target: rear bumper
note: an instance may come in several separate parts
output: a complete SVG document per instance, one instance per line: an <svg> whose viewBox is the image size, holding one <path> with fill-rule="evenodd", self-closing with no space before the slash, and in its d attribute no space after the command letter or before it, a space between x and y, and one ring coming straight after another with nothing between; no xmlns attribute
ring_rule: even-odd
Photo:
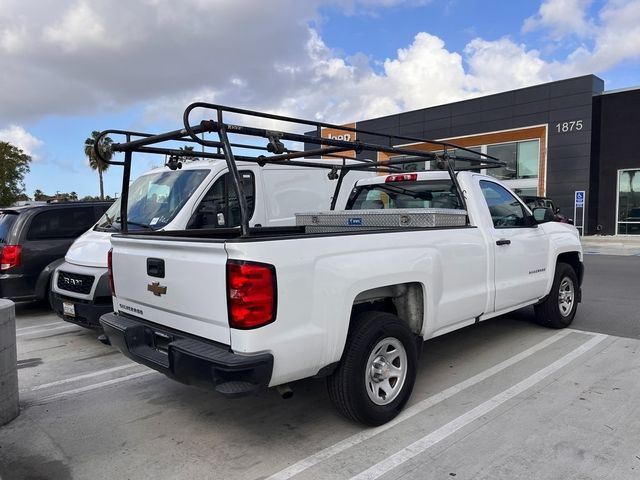
<svg viewBox="0 0 640 480"><path fill-rule="evenodd" d="M100 317L100 322L106 335L112 344L125 355L135 361L160 372L175 380L187 384L213 389L224 395L233 397L253 393L268 386L273 371L273 356L269 354L241 355L231 352L227 346L179 332L127 315L109 313Z"/></svg>
<svg viewBox="0 0 640 480"><path fill-rule="evenodd" d="M36 280L32 275L22 274L4 273L0 275L0 298L6 298L15 301L33 300L36 298L35 293L35 286Z"/></svg>
<svg viewBox="0 0 640 480"><path fill-rule="evenodd" d="M50 302L53 309L59 317L68 322L73 323L86 328L97 329L101 328L99 320L102 315L113 311L113 305L109 298L103 303L95 303L91 301L82 300L75 298L64 296L51 291L50 298ZM75 316L65 315L63 306L63 302L74 304Z"/></svg>

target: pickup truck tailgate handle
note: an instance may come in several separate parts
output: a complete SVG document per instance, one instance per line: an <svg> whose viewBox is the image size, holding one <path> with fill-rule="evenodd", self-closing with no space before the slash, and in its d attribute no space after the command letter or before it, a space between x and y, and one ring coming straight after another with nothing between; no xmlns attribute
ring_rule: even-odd
<svg viewBox="0 0 640 480"><path fill-rule="evenodd" d="M152 277L163 278L165 277L165 263L163 259L155 258L147 258L147 274Z"/></svg>
<svg viewBox="0 0 640 480"><path fill-rule="evenodd" d="M505 245L510 245L511 243L511 241L507 239L501 239L496 241L496 245L500 246Z"/></svg>

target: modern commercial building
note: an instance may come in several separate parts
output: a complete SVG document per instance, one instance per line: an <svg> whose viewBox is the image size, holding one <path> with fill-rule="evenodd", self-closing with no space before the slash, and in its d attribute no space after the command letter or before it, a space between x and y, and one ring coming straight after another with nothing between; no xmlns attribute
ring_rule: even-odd
<svg viewBox="0 0 640 480"><path fill-rule="evenodd" d="M603 80L593 74L448 104L349 124L363 130L407 137L442 140L497 157L507 163L505 168L486 170L503 181L519 194L550 197L566 216L573 217L575 205L582 199L584 207L575 209L576 224L588 234L640 234L640 156L631 144L640 133L640 89L605 92ZM394 146L406 145L413 149L434 151L438 148L427 143L399 141ZM355 134L326 128L320 133L324 137ZM364 142L376 142L380 139L360 133L358 139ZM423 163L417 162L407 167L413 169L430 168ZM372 152L361 152L358 157L371 158Z"/></svg>

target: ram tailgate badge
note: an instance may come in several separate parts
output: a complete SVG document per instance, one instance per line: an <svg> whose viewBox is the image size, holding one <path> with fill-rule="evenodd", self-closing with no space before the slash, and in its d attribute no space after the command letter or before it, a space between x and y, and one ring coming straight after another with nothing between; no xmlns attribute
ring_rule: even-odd
<svg viewBox="0 0 640 480"><path fill-rule="evenodd" d="M157 282L153 282L149 284L148 283L147 290L151 292L156 296L160 296L167 293L167 286L162 286Z"/></svg>

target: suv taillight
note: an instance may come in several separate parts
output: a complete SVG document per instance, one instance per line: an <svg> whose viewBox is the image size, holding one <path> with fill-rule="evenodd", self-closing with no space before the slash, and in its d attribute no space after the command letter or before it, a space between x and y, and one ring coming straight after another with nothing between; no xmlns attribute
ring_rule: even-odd
<svg viewBox="0 0 640 480"><path fill-rule="evenodd" d="M21 265L21 255L22 247L19 245L5 245L2 247L0 247L0 270L3 271Z"/></svg>
<svg viewBox="0 0 640 480"><path fill-rule="evenodd" d="M273 265L251 262L228 260L227 265L227 290L229 323L230 327L240 329L251 329L261 327L275 321L277 301L276 273Z"/></svg>
<svg viewBox="0 0 640 480"><path fill-rule="evenodd" d="M108 280L110 291L111 289L112 296L116 295L114 282L113 279L112 255L112 253L113 249L108 250L107 260Z"/></svg>

